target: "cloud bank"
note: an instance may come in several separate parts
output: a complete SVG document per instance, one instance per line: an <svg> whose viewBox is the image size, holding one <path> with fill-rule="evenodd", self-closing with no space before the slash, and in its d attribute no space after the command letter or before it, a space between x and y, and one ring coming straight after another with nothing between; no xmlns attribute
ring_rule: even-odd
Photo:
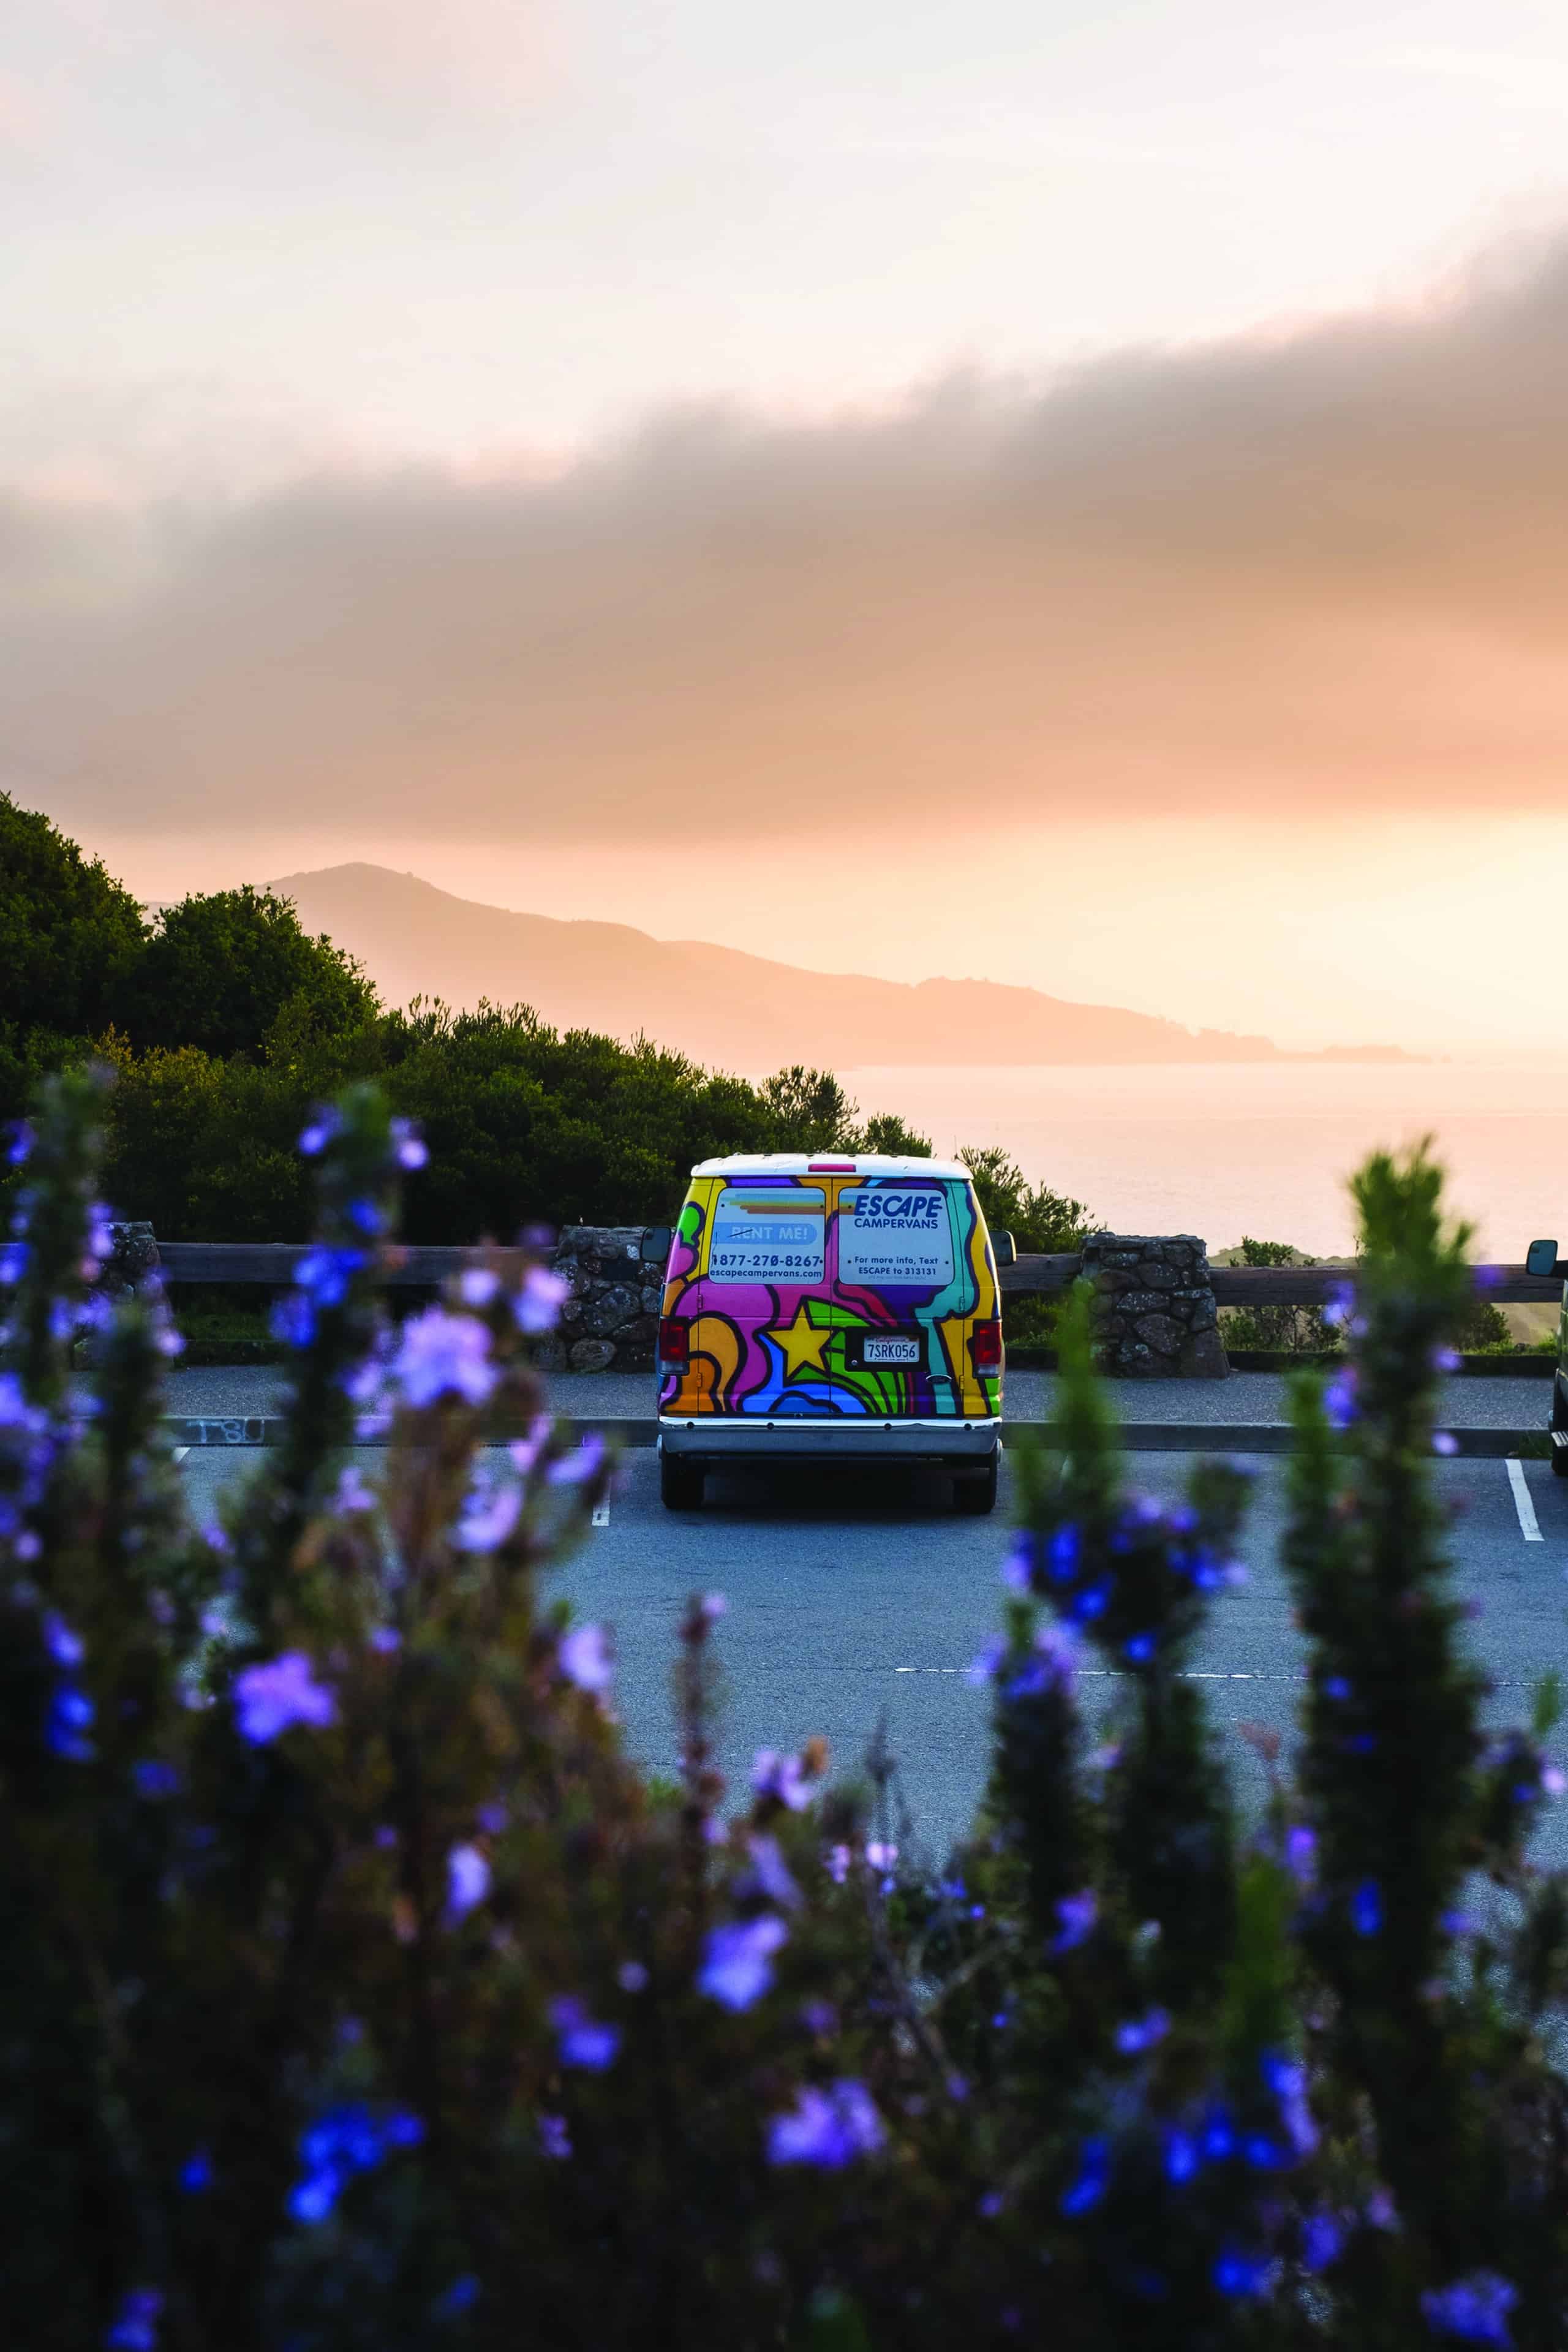
<svg viewBox="0 0 1568 2352"><path fill-rule="evenodd" d="M1289 335L1111 358L1044 389L973 379L937 387L894 414L800 425L716 410L666 419L549 478L415 469L321 474L245 504L163 503L135 513L0 493L0 776L52 777L48 805L83 831L248 823L514 841L662 836L703 842L1086 815L1295 815L1562 809L1568 752L1568 241L1524 271L1477 278L1425 310L1332 320Z"/></svg>

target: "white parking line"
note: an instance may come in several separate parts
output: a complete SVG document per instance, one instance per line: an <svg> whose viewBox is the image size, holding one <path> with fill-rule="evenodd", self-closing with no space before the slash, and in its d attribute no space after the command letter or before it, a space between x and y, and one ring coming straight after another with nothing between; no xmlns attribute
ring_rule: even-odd
<svg viewBox="0 0 1568 2352"><path fill-rule="evenodd" d="M189 1445L174 1448L173 1459L176 1464L184 1461L190 1449Z"/></svg>
<svg viewBox="0 0 1568 2352"><path fill-rule="evenodd" d="M1527 1483L1522 1460L1510 1457L1506 1464L1522 1537L1525 1541L1543 1541Z"/></svg>
<svg viewBox="0 0 1568 2352"><path fill-rule="evenodd" d="M607 1527L610 1522L610 1505L607 1498L601 1501L593 1510L591 1524L596 1528Z"/></svg>

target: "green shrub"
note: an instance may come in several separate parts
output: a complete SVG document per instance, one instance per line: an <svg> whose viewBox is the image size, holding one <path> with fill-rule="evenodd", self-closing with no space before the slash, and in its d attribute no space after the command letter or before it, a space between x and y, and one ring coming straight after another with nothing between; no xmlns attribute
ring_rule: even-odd
<svg viewBox="0 0 1568 2352"><path fill-rule="evenodd" d="M994 1704L993 1770L976 1832L933 1883L893 1852L882 1754L866 1789L826 1782L825 1750L764 1755L731 1811L712 1760L714 1596L691 1598L676 1634L679 1778L644 1781L613 1719L609 1639L548 1599L548 1570L585 1531L610 1465L551 1426L530 1354L560 1286L537 1265L512 1288L476 1279L393 1332L377 1297L400 1177L425 1148L367 1087L310 1124L321 1234L282 1311L293 1399L286 1436L209 1528L190 1525L158 1416L171 1334L156 1297L106 1307L93 1297L98 1080L51 1087L23 1156L0 1382L0 2123L7 2160L7 2325L19 2345L315 2352L439 2347L1370 2347L1464 2339L1555 2352L1568 2315L1568 2088L1554 2064L1568 1993L1568 1886L1528 1869L1523 1848L1556 1775L1541 1752L1557 1702L1543 1685L1531 1731L1482 1731L1483 1682L1461 1643L1429 1468L1434 1381L1468 1283L1429 1162L1373 1160L1356 1183L1364 1232L1342 1376L1299 1388L1286 1555L1309 1647L1302 1754L1292 1773L1270 1744L1264 1815L1242 1826L1188 1657L1235 1565L1246 1478L1209 1463L1174 1510L1127 1494L1079 1302L1064 1328L1064 1457L1024 1457L1024 1525L1004 1563L1005 1629L974 1666ZM374 1486L344 1461L361 1412L389 1415L390 1442ZM1104 1707L1091 1739L1078 1692L1087 1668Z"/></svg>

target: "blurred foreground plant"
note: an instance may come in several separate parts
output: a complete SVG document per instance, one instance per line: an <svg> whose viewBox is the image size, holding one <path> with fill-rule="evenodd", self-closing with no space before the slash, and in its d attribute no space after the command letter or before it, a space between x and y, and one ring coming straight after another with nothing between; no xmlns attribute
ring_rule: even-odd
<svg viewBox="0 0 1568 2352"><path fill-rule="evenodd" d="M1568 1980L1568 1898L1523 1862L1529 1825L1560 1780L1542 1757L1552 1692L1529 1734L1482 1735L1480 1680L1461 1657L1428 1472L1433 1378L1464 1297L1460 1235L1443 1232L1435 1170L1374 1160L1358 1181L1365 1243L1341 1381L1301 1394L1288 1558L1310 1650L1305 1748L1295 1780L1260 1732L1268 1793L1255 1830L1240 1829L1191 1663L1208 1607L1237 1584L1243 1474L1207 1464L1178 1508L1128 1496L1078 1313L1064 1334L1066 1460L1025 1462L1025 1525L1005 1563L1005 1627L973 1669L994 1696L993 1772L976 1834L933 1881L915 1870L879 1752L870 1791L827 1787L825 1749L758 1755L746 1801L727 1820L714 1741L714 1594L691 1598L674 1671L679 1777L649 1784L622 1750L609 1635L548 1601L543 1578L584 1531L612 1465L551 1423L531 1359L562 1288L541 1262L514 1280L480 1266L395 1332L379 1307L401 1174L424 1149L366 1089L311 1121L300 1146L320 1169L321 1227L279 1318L295 1389L288 1437L209 1528L188 1525L158 1419L172 1332L156 1297L105 1309L93 1290L104 1214L92 1199L100 1082L71 1077L47 1090L24 1159L0 1389L0 1892L8 2318L17 2343L274 2352L468 2346L746 2347L1398 2346L1446 2337L1547 2349L1563 2339L1566 2108L1548 2053ZM374 1486L350 1455L368 1415L388 1441ZM1092 1673L1110 1702L1091 1730L1079 1692Z"/></svg>

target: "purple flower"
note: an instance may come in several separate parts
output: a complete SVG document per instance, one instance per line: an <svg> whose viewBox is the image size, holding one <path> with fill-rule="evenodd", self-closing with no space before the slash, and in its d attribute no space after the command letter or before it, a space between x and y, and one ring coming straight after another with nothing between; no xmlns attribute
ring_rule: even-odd
<svg viewBox="0 0 1568 2352"><path fill-rule="evenodd" d="M1005 1588L1021 1595L1031 1591L1035 1546L1033 1538L1026 1532L1021 1531L1014 1537L1011 1547L999 1571L1000 1580Z"/></svg>
<svg viewBox="0 0 1568 2352"><path fill-rule="evenodd" d="M391 2149L416 2146L424 2138L424 2123L410 2110L395 2110L380 2120L362 2103L345 2102L329 2108L302 2135L298 2147L303 2171L286 2200L292 2218L311 2227L328 2219L350 2178L377 2168Z"/></svg>
<svg viewBox="0 0 1568 2352"><path fill-rule="evenodd" d="M515 1483L491 1487L489 1491L470 1492L465 1498L462 1513L453 1535L455 1549L467 1553L488 1553L495 1550L514 1530L521 1511L522 1491Z"/></svg>
<svg viewBox="0 0 1568 2352"><path fill-rule="evenodd" d="M138 1760L132 1767L132 1781L138 1796L146 1801L154 1801L169 1798L178 1791L179 1777L174 1766L161 1759Z"/></svg>
<svg viewBox="0 0 1568 2352"><path fill-rule="evenodd" d="M803 1811L812 1803L813 1790L798 1756L764 1748L755 1752L751 1778L752 1785L757 1795L773 1797L793 1811Z"/></svg>
<svg viewBox="0 0 1568 2352"><path fill-rule="evenodd" d="M563 1675L581 1689L599 1696L612 1686L615 1674L614 1660L604 1627L592 1622L574 1628L563 1636L558 1645L557 1659Z"/></svg>
<svg viewBox="0 0 1568 2352"><path fill-rule="evenodd" d="M1103 1580L1076 1592L1069 1605L1069 1614L1079 1622L1087 1623L1104 1612L1110 1597L1110 1586Z"/></svg>
<svg viewBox="0 0 1568 2352"><path fill-rule="evenodd" d="M1212 2278L1216 2290L1226 2296L1238 2298L1260 2295L1267 2292L1270 2280L1270 2265L1265 2259L1247 2253L1233 2245L1223 2250L1214 2265Z"/></svg>
<svg viewBox="0 0 1568 2352"><path fill-rule="evenodd" d="M395 1118L390 1124L395 1157L398 1165L406 1171L413 1171L422 1169L428 1161L427 1148L413 1123L405 1118Z"/></svg>
<svg viewBox="0 0 1568 2352"><path fill-rule="evenodd" d="M1197 2144L1189 2133L1173 2128L1166 2134L1163 2153L1163 2168L1167 2178L1173 2185L1182 2186L1194 2178L1200 2168L1202 2158Z"/></svg>
<svg viewBox="0 0 1568 2352"><path fill-rule="evenodd" d="M1081 1535L1076 1526L1068 1523L1054 1532L1047 1548L1047 1570L1056 1581L1069 1581L1077 1571L1081 1553Z"/></svg>
<svg viewBox="0 0 1568 2352"><path fill-rule="evenodd" d="M541 2113L537 2119L538 2137L542 2152L548 2159L565 2160L571 2158L573 2149L566 2120L559 2115Z"/></svg>
<svg viewBox="0 0 1568 2352"><path fill-rule="evenodd" d="M455 1315L434 1306L405 1324L392 1373L408 1404L422 1410L447 1393L457 1393L474 1407L488 1402L499 1375L489 1358L489 1334L484 1324L469 1315Z"/></svg>
<svg viewBox="0 0 1568 2352"><path fill-rule="evenodd" d="M1331 1286L1328 1298L1321 1311L1323 1322L1331 1328L1339 1328L1347 1322L1353 1312L1354 1301L1353 1286L1342 1282Z"/></svg>
<svg viewBox="0 0 1568 2352"><path fill-rule="evenodd" d="M459 2316L477 2304L482 2291L480 2282L476 2273L468 2273L460 2275L435 2299L430 2307L432 2317L442 2323Z"/></svg>
<svg viewBox="0 0 1568 2352"><path fill-rule="evenodd" d="M1384 1914L1381 1894L1375 1881L1366 1880L1357 1886L1351 1898L1351 1920L1356 1933L1364 1937L1373 1937L1380 1933L1384 1923Z"/></svg>
<svg viewBox="0 0 1568 2352"><path fill-rule="evenodd" d="M1439 1456L1451 1457L1458 1454L1458 1440L1451 1432L1439 1430L1434 1433L1432 1439L1432 1451Z"/></svg>
<svg viewBox="0 0 1568 2352"><path fill-rule="evenodd" d="M535 1265L529 1267L516 1299L515 1317L520 1329L528 1334L539 1334L554 1328L563 1304L571 1294L571 1284L565 1277L550 1269Z"/></svg>
<svg viewBox="0 0 1568 2352"><path fill-rule="evenodd" d="M383 1625L373 1628L368 1636L368 1646L374 1654L385 1655L395 1654L402 1646L403 1635L393 1626Z"/></svg>
<svg viewBox="0 0 1568 2352"><path fill-rule="evenodd" d="M558 2053L562 2065L596 2073L606 2071L617 2055L622 2037L620 2028L591 2020L580 2000L572 1996L561 1996L550 2003L550 2017L558 2037Z"/></svg>
<svg viewBox="0 0 1568 2352"><path fill-rule="evenodd" d="M1423 2314L1434 2333L1505 2347L1512 2343L1506 2318L1519 2299L1513 2284L1494 2272L1478 2271L1443 2288L1426 2292L1420 2297Z"/></svg>
<svg viewBox="0 0 1568 2352"><path fill-rule="evenodd" d="M1138 2054L1156 2045L1168 2032L1170 2026L1169 2014L1163 2008L1153 2008L1142 2019L1125 2021L1116 2031L1114 2039L1118 2051L1126 2055Z"/></svg>
<svg viewBox="0 0 1568 2352"><path fill-rule="evenodd" d="M1461 1357L1453 1348L1445 1345L1434 1348L1430 1359L1431 1368L1437 1372L1451 1373L1458 1371L1461 1368Z"/></svg>
<svg viewBox="0 0 1568 2352"><path fill-rule="evenodd" d="M1328 2269L1338 2259L1344 2242L1344 2230L1337 2218L1326 2210L1308 2214L1302 2224L1302 2260L1304 2267L1311 2273Z"/></svg>
<svg viewBox="0 0 1568 2352"><path fill-rule="evenodd" d="M510 1442L507 1449L510 1459L520 1475L526 1476L533 1468L540 1454L553 1431L553 1419L548 1414L540 1414L531 1422L527 1438Z"/></svg>
<svg viewBox="0 0 1568 2352"><path fill-rule="evenodd" d="M489 1860L477 1845L465 1843L453 1846L447 1853L447 1896L446 1914L448 1921L456 1923L486 1899L492 1880Z"/></svg>
<svg viewBox="0 0 1568 2352"><path fill-rule="evenodd" d="M722 1926L710 1931L706 1939L702 1962L696 1979L699 1990L734 2012L747 2011L769 1988L773 1980L772 1955L787 1940L787 1930L783 1920L770 1914L744 1922Z"/></svg>
<svg viewBox="0 0 1568 2352"><path fill-rule="evenodd" d="M307 1253L294 1267L295 1285L320 1309L328 1309L342 1305L348 1296L352 1276L369 1263L365 1251L353 1248L331 1248L319 1246Z"/></svg>
<svg viewBox="0 0 1568 2352"><path fill-rule="evenodd" d="M34 1134L30 1124L24 1119L15 1123L9 1129L9 1139L5 1152L6 1163L14 1167L24 1164L31 1153L34 1143Z"/></svg>
<svg viewBox="0 0 1568 2352"><path fill-rule="evenodd" d="M605 1449L605 1438L598 1433L591 1433L582 1438L577 1446L551 1464L546 1473L547 1482L552 1486L583 1484L595 1475L604 1459Z"/></svg>
<svg viewBox="0 0 1568 2352"><path fill-rule="evenodd" d="M1079 2171L1059 2200L1059 2209L1066 2217L1075 2218L1092 2209L1103 2197L1110 2176L1110 2143L1102 2137L1091 2137L1084 2141L1080 2149Z"/></svg>
<svg viewBox="0 0 1568 2352"><path fill-rule="evenodd" d="M304 1349L311 1345L316 1332L316 1312L310 1298L302 1292L288 1293L274 1304L269 1316L269 1328L272 1336L289 1347Z"/></svg>
<svg viewBox="0 0 1568 2352"><path fill-rule="evenodd" d="M95 1705L87 1695L67 1681L59 1683L53 1693L45 1723L45 1744L52 1753L68 1760L89 1760L96 1751L85 1735L95 1718Z"/></svg>
<svg viewBox="0 0 1568 2352"><path fill-rule="evenodd" d="M1094 1929L1098 1916L1098 1898L1091 1888L1058 1899L1055 1907L1060 1929L1048 1947L1053 1954L1063 1954L1080 1946Z"/></svg>
<svg viewBox="0 0 1568 2352"><path fill-rule="evenodd" d="M508 1828L510 1817L506 1807L498 1801L488 1801L476 1808L476 1819L480 1829L488 1834L498 1837Z"/></svg>
<svg viewBox="0 0 1568 2352"><path fill-rule="evenodd" d="M646 1990L649 1980L649 1972L643 1964L635 1960L628 1960L620 1965L616 1972L616 1980L623 1991L635 1994Z"/></svg>
<svg viewBox="0 0 1568 2352"><path fill-rule="evenodd" d="M302 1156L312 1157L319 1156L337 1131L340 1122L336 1108L329 1108L317 1114L300 1133L298 1141L298 1148Z"/></svg>
<svg viewBox="0 0 1568 2352"><path fill-rule="evenodd" d="M1131 1662L1137 1664L1146 1663L1153 1657L1155 1647L1154 1636L1149 1633L1141 1633L1129 1638L1124 1646L1125 1654Z"/></svg>
<svg viewBox="0 0 1568 2352"><path fill-rule="evenodd" d="M1296 1824L1287 1832L1285 1842L1285 1864L1300 1886L1311 1885L1316 1874L1318 1841L1316 1832L1307 1825Z"/></svg>
<svg viewBox="0 0 1568 2352"><path fill-rule="evenodd" d="M837 1885L843 1885L847 1878L852 1862L851 1848L846 1843L836 1843L827 1850L825 1856L825 1865L831 1879Z"/></svg>
<svg viewBox="0 0 1568 2352"><path fill-rule="evenodd" d="M700 1612L710 1626L727 1613L729 1604L725 1595L718 1591L711 1591L702 1595L698 1604Z"/></svg>
<svg viewBox="0 0 1568 2352"><path fill-rule="evenodd" d="M1338 1373L1326 1385L1323 1391L1323 1404L1326 1415L1331 1426L1341 1430L1347 1429L1359 1416L1359 1408L1356 1402L1356 1376L1354 1368Z"/></svg>
<svg viewBox="0 0 1568 2352"><path fill-rule="evenodd" d="M43 1619L43 1630L46 1648L56 1664L67 1669L80 1665L85 1656L85 1644L57 1612L50 1612Z"/></svg>
<svg viewBox="0 0 1568 2352"><path fill-rule="evenodd" d="M296 1724L322 1728L336 1719L336 1697L330 1686L313 1681L311 1659L303 1652L290 1651L269 1662L245 1669L235 1678L234 1696L241 1735L252 1744L266 1745Z"/></svg>
<svg viewBox="0 0 1568 2352"><path fill-rule="evenodd" d="M458 1289L463 1304L471 1308L482 1308L492 1301L500 1287L500 1277L492 1267L477 1266L464 1269L459 1278Z"/></svg>
<svg viewBox="0 0 1568 2352"><path fill-rule="evenodd" d="M800 1889L789 1870L776 1840L766 1833L752 1836L748 1842L752 1868L742 1892L760 1894L787 1909L798 1908L802 1899Z"/></svg>
<svg viewBox="0 0 1568 2352"><path fill-rule="evenodd" d="M103 2341L109 2352L156 2352L159 2322L165 2301L161 2292L148 2287L131 2291L123 2298Z"/></svg>
<svg viewBox="0 0 1568 2352"><path fill-rule="evenodd" d="M837 2013L831 2003L821 2000L811 2000L803 2003L799 2014L803 2024L808 2032L819 2036L830 2036L837 2031L838 2023Z"/></svg>
<svg viewBox="0 0 1568 2352"><path fill-rule="evenodd" d="M994 1635L988 1638L966 1671L965 1679L972 1687L984 1687L992 1681L1002 1660L1007 1654L1008 1643L1001 1635Z"/></svg>
<svg viewBox="0 0 1568 2352"><path fill-rule="evenodd" d="M799 2091L793 2109L770 2120L767 2135L767 2159L773 2166L806 2165L824 2169L838 2169L878 2151L885 2141L885 2129L875 2105L862 2084L847 2077L833 2083L826 2091L807 2085Z"/></svg>
<svg viewBox="0 0 1568 2352"><path fill-rule="evenodd" d="M899 1846L894 1843L872 1840L868 1842L865 1851L868 1866L875 1871L891 1870L899 1859Z"/></svg>
<svg viewBox="0 0 1568 2352"><path fill-rule="evenodd" d="M212 2185L213 2166L210 2151L204 2147L195 2149L181 2168L178 2177L180 2189L186 2194L202 2194Z"/></svg>

